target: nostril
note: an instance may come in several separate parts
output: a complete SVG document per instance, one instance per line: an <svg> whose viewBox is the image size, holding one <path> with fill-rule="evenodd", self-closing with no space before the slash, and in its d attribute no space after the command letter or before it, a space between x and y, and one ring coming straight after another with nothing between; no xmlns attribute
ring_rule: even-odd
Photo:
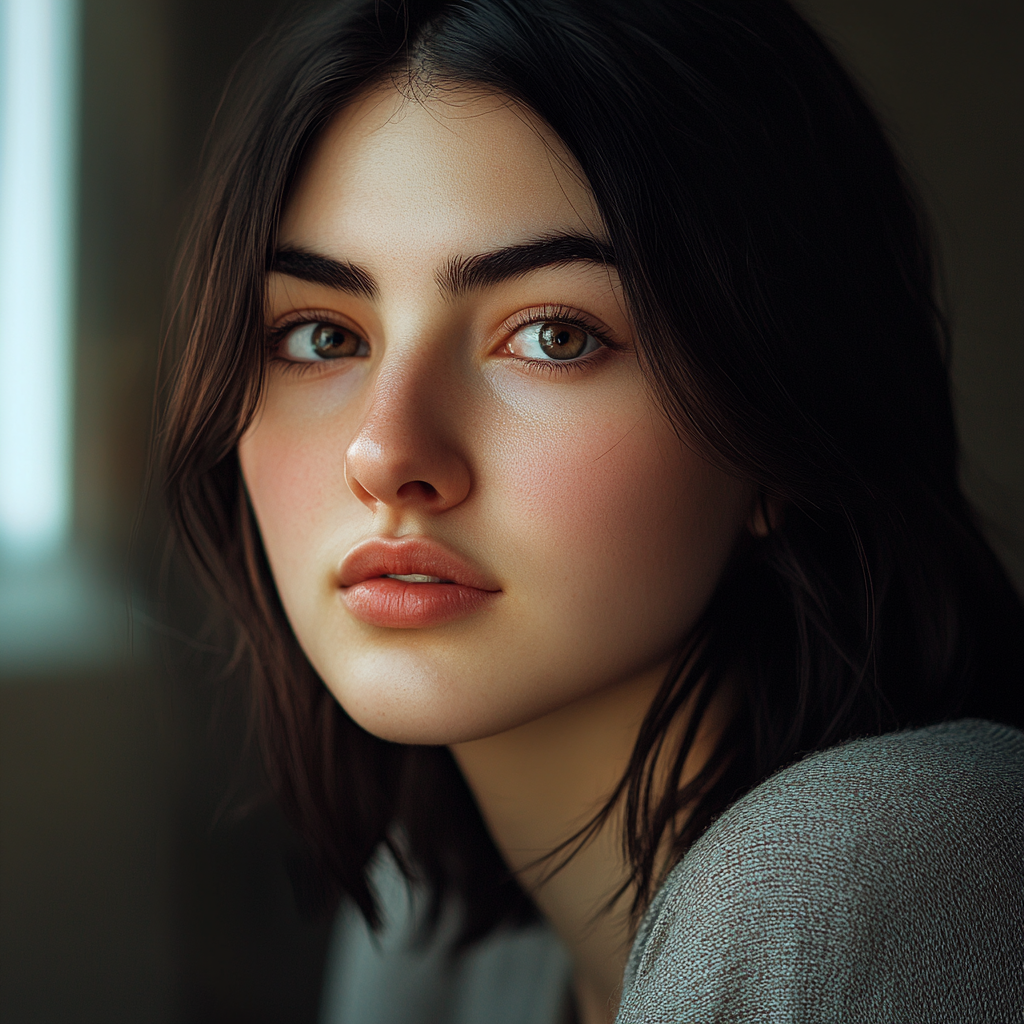
<svg viewBox="0 0 1024 1024"><path fill-rule="evenodd" d="M416 498L429 500L435 498L438 494L436 488L432 485L424 481L418 480L407 482L400 487L397 492L398 497L404 499L414 499Z"/></svg>

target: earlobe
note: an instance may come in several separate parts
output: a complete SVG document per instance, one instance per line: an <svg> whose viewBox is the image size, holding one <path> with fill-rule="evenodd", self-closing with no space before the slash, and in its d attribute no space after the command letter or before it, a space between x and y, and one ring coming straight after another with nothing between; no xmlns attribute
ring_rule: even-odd
<svg viewBox="0 0 1024 1024"><path fill-rule="evenodd" d="M783 517L783 503L781 499L768 496L764 491L758 490L754 498L747 524L748 531L756 538L763 539L780 527Z"/></svg>

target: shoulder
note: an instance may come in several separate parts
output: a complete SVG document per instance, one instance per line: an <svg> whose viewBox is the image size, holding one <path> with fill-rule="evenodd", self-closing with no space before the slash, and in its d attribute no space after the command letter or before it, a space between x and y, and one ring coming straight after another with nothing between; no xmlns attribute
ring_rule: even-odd
<svg viewBox="0 0 1024 1024"><path fill-rule="evenodd" d="M706 832L662 887L636 941L625 981L620 1022L691 1019L704 1021L825 1020L891 1021L911 1019L1024 1020L1024 733L991 723L969 720L855 741L813 755L773 776L731 807Z"/></svg>

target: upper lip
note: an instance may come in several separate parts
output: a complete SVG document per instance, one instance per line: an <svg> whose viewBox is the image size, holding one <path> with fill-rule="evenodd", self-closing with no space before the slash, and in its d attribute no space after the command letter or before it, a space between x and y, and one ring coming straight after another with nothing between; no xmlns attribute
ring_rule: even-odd
<svg viewBox="0 0 1024 1024"><path fill-rule="evenodd" d="M419 537L386 538L375 537L358 543L347 554L341 564L338 576L338 586L348 587L369 579L390 575L406 575L417 574L438 577L442 580L487 591L496 591L500 589L470 562L431 538Z"/></svg>

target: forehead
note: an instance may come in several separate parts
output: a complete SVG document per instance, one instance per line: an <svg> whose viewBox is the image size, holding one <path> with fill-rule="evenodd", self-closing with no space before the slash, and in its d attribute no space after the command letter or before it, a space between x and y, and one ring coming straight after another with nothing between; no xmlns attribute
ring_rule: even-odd
<svg viewBox="0 0 1024 1024"><path fill-rule="evenodd" d="M536 115L502 95L461 87L436 87L415 98L389 84L368 91L335 116L316 143L286 207L279 241L329 253L342 249L346 258L367 260L405 249L446 259L454 252L478 252L559 230L604 235L601 219L582 175L562 142Z"/></svg>

